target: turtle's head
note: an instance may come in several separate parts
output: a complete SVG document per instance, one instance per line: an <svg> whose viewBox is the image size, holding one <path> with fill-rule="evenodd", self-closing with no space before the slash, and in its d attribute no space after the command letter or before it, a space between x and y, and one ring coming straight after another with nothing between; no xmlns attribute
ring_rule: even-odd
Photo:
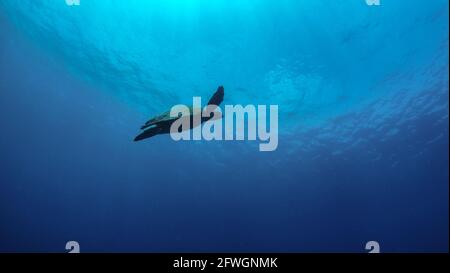
<svg viewBox="0 0 450 273"><path fill-rule="evenodd" d="M217 105L217 106L221 104L224 98L224 88L223 86L219 86L217 90L211 98L208 103L208 105Z"/></svg>

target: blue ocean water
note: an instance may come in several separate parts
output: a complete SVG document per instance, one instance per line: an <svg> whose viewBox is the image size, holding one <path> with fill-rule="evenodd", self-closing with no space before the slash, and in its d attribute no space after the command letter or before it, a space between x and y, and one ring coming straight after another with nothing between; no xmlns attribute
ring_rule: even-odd
<svg viewBox="0 0 450 273"><path fill-rule="evenodd" d="M78 241L83 252L365 252L365 242L378 241L382 252L447 252L449 239L448 82L448 0L381 0L381 6L367 6L366 1L298 0L151 0L81 0L79 6L67 6L64 0L1 0L0 5L0 196L0 252L65 252L65 242ZM175 104L191 102L193 96L209 97L220 84L225 86L225 104L279 104L279 146L275 152L260 153L255 142L193 141L175 142L166 134L136 144L132 141L142 123Z"/></svg>

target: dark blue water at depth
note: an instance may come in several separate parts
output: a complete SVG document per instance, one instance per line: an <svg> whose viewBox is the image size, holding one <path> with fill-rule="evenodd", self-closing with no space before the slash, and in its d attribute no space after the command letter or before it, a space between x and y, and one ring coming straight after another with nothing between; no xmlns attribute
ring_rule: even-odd
<svg viewBox="0 0 450 273"><path fill-rule="evenodd" d="M366 241L377 240L384 252L448 252L448 127L448 0L381 1L381 6L367 6L364 0L338 1L250 0L246 1L158 0L153 1L81 0L81 6L69 7L63 1L1 0L0 8L0 252L63 252L66 241L77 240L83 252L208 252L363 252ZM275 152L258 152L257 143L249 141L175 142L168 136L159 136L137 144L132 141L142 122L177 103L190 103L194 94L207 98L222 83L225 87L225 104L279 104L279 146Z"/></svg>

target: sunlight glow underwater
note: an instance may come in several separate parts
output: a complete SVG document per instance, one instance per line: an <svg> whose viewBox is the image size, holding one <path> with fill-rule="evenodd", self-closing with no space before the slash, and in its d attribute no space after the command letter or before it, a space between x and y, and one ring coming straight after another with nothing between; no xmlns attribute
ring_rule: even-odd
<svg viewBox="0 0 450 273"><path fill-rule="evenodd" d="M350 1L344 5L333 1L219 1L189 0L123 1L119 0L87 1L76 7L67 7L63 1L21 1L5 0L1 4L20 27L41 45L64 59L78 74L148 115L167 110L168 105L189 102L193 95L207 96L220 83L228 89L226 104L279 104L284 134L319 126L335 117L360 110L368 104L405 89L412 96L443 79L432 75L423 75L425 66L437 71L446 67L444 46L448 41L445 8L449 4L445 1L421 2L388 1L381 7L369 7L362 1ZM391 83L395 77L400 88L392 88Z"/></svg>
<svg viewBox="0 0 450 273"><path fill-rule="evenodd" d="M24 37L51 59L55 59L94 91L113 99L136 115L131 119L122 112L108 115L112 111L97 101L99 110L83 114L79 106L91 104L69 86L59 83L61 95L74 99L52 109L46 117L46 101L40 100L34 109L46 123L48 133L33 123L27 125L36 131L31 141L25 131L13 120L2 148L10 183L2 185L3 202L11 220L0 235L7 234L8 248L22 249L19 240L30 249L53 249L72 232L92 243L93 250L216 250L324 251L359 250L358 239L365 240L368 234L378 235L402 249L448 250L448 182L448 152L443 149L448 143L448 1L399 0L381 1L381 7L367 6L364 0L245 0L80 0L80 6L67 6L64 0L1 0L0 10ZM225 85L225 104L279 105L279 147L274 153L259 153L255 143L177 143L162 137L134 146L131 139L141 123L177 104L190 104L194 95L206 100L219 85ZM8 108L12 113L29 114L27 97L46 90L42 88L24 95L25 106ZM58 234L45 234L55 240L47 244L41 234L58 227ZM73 223L72 218L79 219L76 229L67 231L65 223ZM123 234L130 241L116 243L117 234ZM22 98L11 89L9 98ZM73 123L57 118L61 115Z"/></svg>

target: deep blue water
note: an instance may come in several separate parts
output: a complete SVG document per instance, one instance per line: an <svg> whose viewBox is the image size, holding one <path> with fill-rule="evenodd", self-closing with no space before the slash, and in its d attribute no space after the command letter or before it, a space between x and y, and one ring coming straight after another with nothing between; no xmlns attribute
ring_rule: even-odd
<svg viewBox="0 0 450 273"><path fill-rule="evenodd" d="M381 6L367 6L364 0L335 1L329 0L226 1L186 0L121 1L117 0L81 0L81 6L68 7L63 0L1 0L0 8L0 252L63 252L66 241L79 241L82 252L178 252L183 251L248 252L363 252L366 241L379 241L382 252L447 252L449 243L448 80L448 0L381 0ZM255 142L175 142L165 134L136 144L132 141L144 121L178 103L190 103L194 94L207 98L221 84L225 86L225 104L279 104L279 146L275 152L260 153Z"/></svg>

